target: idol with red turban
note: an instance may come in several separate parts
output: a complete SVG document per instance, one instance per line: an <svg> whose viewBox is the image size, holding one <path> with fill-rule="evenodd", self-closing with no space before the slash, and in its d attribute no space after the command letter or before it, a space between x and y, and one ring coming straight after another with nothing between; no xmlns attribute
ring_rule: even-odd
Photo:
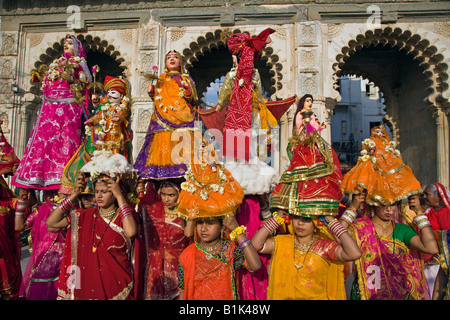
<svg viewBox="0 0 450 320"><path fill-rule="evenodd" d="M121 154L131 162L132 138L132 133L129 127L130 117L131 113L130 108L131 103L130 92L130 87L128 81L121 77L117 77L106 76L103 86L107 96L103 97L96 105L92 97L93 104L97 109L95 115L85 122L85 127L86 137L74 156L70 160L65 167L62 175L60 191L65 194L70 194L74 187L78 171L86 164L90 161L95 152L105 150L113 154ZM85 192L91 192L92 188L89 185Z"/></svg>
<svg viewBox="0 0 450 320"><path fill-rule="evenodd" d="M127 80L121 77L118 78L107 76L104 83L104 89L107 93L106 98L103 99L97 109L97 113L86 122L86 134L91 137L91 143L94 144L97 150L105 149L110 151L114 154L118 153L124 155L130 162L131 150L131 132L129 128L129 121L131 113L130 108L130 95L129 84Z"/></svg>

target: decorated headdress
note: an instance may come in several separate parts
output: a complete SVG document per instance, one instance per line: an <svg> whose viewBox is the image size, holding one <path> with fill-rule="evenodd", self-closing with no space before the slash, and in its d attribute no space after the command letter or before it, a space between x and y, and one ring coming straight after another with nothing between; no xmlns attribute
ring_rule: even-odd
<svg viewBox="0 0 450 320"><path fill-rule="evenodd" d="M233 55L237 55L241 54L245 46L251 46L254 50L254 59L256 60L259 56L263 47L266 43L267 39L271 34L275 32L275 29L267 28L260 33L255 37L252 38L249 34L245 33L237 33L232 35L228 38L227 45L229 50Z"/></svg>
<svg viewBox="0 0 450 320"><path fill-rule="evenodd" d="M20 161L17 157L12 146L9 144L4 135L1 126L3 122L4 121L0 120L0 175L13 173L12 172L12 168L16 165L20 163Z"/></svg>
<svg viewBox="0 0 450 320"><path fill-rule="evenodd" d="M114 154L110 151L104 150L95 150L93 156L90 161L82 167L79 171L89 175L91 180L94 181L101 175L106 175L114 179L118 173L121 179L133 179L137 178L137 171L128 161L123 155L119 154Z"/></svg>
<svg viewBox="0 0 450 320"><path fill-rule="evenodd" d="M74 56L80 57L83 58L87 59L87 55L85 50L80 40L75 37L75 36L68 34L65 36L65 40L69 38L72 39L74 47Z"/></svg>
<svg viewBox="0 0 450 320"><path fill-rule="evenodd" d="M360 193L363 189L367 189L366 203L373 206L393 204L398 201L405 199L412 195L419 194L422 192L420 183L414 175L410 167L404 163L394 141L391 141L386 132L384 125L375 127L371 129L371 137L362 141L362 149L361 154L356 165L345 175L341 185L345 193L350 195ZM375 131L380 128L385 136L380 138Z"/></svg>
<svg viewBox="0 0 450 320"><path fill-rule="evenodd" d="M105 79L104 84L103 86L105 91L107 91L111 89L115 89L116 90L122 94L128 97L129 95L129 85L127 80L122 77L118 77L118 78L110 76L106 76Z"/></svg>

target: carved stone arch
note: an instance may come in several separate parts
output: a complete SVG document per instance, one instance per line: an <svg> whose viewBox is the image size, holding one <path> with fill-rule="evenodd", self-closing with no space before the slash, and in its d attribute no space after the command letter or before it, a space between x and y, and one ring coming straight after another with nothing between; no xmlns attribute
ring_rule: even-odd
<svg viewBox="0 0 450 320"><path fill-rule="evenodd" d="M229 71L232 66L231 53L222 49L226 47L226 43L222 37L223 30L218 29L213 32L209 32L203 35L198 37L196 41L190 43L182 52L186 69L190 70L191 76L196 77L191 73L196 72L193 67L203 58L221 51L223 55L227 54L229 56L223 58L223 63L217 64L216 73L203 73L196 82L198 92L200 93L213 81L217 78L217 74L225 75ZM282 82L283 76L282 72L283 66L279 61L280 59L278 55L274 54L274 50L269 46L265 46L261 53L261 57L255 62L255 66L260 72L262 84L272 100L278 99L276 93L283 88ZM237 33L242 32L236 28L232 33Z"/></svg>
<svg viewBox="0 0 450 320"><path fill-rule="evenodd" d="M125 59L120 52L116 49L114 45L98 36L78 34L77 37L83 45L87 54L87 63L90 68L96 64L100 66L98 81L102 83L106 75L115 76L124 75L127 68ZM47 47L35 63L35 67L38 67L43 64L48 65L63 54L64 38L63 36L59 41L54 42L51 46Z"/></svg>
<svg viewBox="0 0 450 320"><path fill-rule="evenodd" d="M450 109L450 102L443 93L449 90L448 75L448 65L445 61L445 58L439 49L427 39L425 39L420 35L409 30L404 30L397 28L387 27L383 29L369 30L363 34L359 34L341 49L341 53L336 56L336 63L333 64L334 73L333 78L334 82L334 88L338 89L338 80L340 76L347 72L344 71L346 62L349 58L364 47L375 46L389 46L404 52L418 62L423 69L426 76L427 90L428 93L427 100L430 106L432 105L446 109Z"/></svg>
<svg viewBox="0 0 450 320"><path fill-rule="evenodd" d="M448 120L445 114L450 108L448 74L448 65L442 51L436 45L437 39L430 39L423 35L411 30L388 26L382 29L364 31L350 39L336 56L336 61L333 65L333 71L334 89L339 90L339 77L351 74L366 78L373 82L384 94L387 115L384 119L392 123L394 138L399 144L405 162L411 166L421 183L439 181L448 186L450 179L447 168L450 147L448 143ZM392 59L385 65L390 65L394 70L383 70L383 64L377 65L383 59ZM370 54L377 55L377 60L369 62ZM397 64L392 63L394 55L399 59Z"/></svg>

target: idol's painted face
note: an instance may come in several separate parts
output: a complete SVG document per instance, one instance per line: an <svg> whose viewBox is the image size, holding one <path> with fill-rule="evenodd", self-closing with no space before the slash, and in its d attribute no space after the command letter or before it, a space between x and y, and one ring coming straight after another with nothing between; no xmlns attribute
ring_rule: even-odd
<svg viewBox="0 0 450 320"><path fill-rule="evenodd" d="M72 39L70 38L66 38L64 44L64 50L65 54L67 52L74 56L74 44Z"/></svg>
<svg viewBox="0 0 450 320"><path fill-rule="evenodd" d="M382 129L378 128L374 130L375 135L376 135L380 137L384 137L384 134Z"/></svg>
<svg viewBox="0 0 450 320"><path fill-rule="evenodd" d="M178 53L174 52L169 52L166 57L166 66L169 71L180 71L181 62Z"/></svg>
<svg viewBox="0 0 450 320"><path fill-rule="evenodd" d="M108 101L112 103L113 104L119 104L123 98L125 96L118 91L114 89L109 89L107 93Z"/></svg>
<svg viewBox="0 0 450 320"><path fill-rule="evenodd" d="M306 98L304 104L304 108L310 109L312 107L313 99L311 97L307 97L309 98Z"/></svg>

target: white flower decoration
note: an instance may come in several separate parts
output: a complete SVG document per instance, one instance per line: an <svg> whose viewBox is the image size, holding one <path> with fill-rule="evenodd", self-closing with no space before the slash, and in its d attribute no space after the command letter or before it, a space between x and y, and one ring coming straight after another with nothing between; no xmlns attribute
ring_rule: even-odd
<svg viewBox="0 0 450 320"><path fill-rule="evenodd" d="M200 193L200 195L203 200L207 200L209 198L208 193L206 190L202 190Z"/></svg>

